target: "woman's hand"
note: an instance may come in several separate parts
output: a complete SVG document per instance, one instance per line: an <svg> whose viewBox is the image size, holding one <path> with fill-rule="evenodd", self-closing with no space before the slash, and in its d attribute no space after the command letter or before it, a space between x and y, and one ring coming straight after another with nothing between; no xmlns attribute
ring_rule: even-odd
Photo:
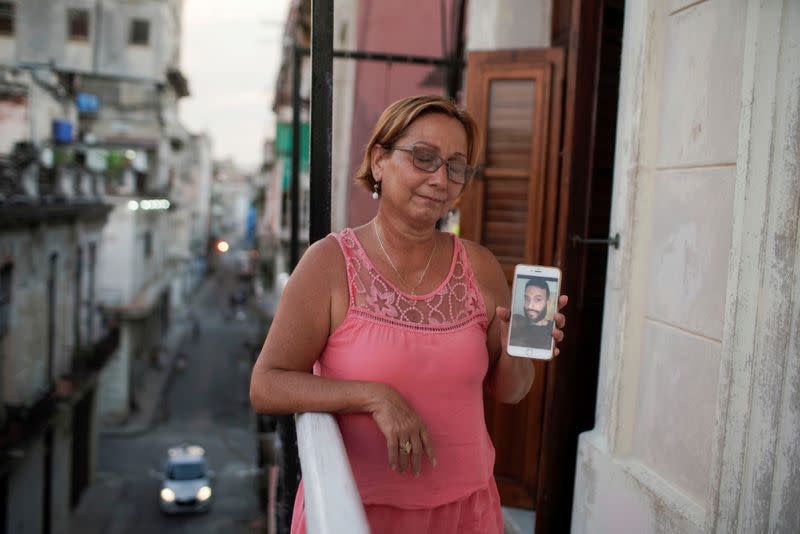
<svg viewBox="0 0 800 534"><path fill-rule="evenodd" d="M501 306L497 306L495 310L495 316L499 319L500 339L502 354L508 354L507 350L511 313L510 308Z"/></svg>
<svg viewBox="0 0 800 534"><path fill-rule="evenodd" d="M421 464L423 451L427 455L431 465L436 466L435 452L428 432L420 416L411 408L397 391L390 386L380 383L375 383L376 389L375 400L370 408L370 412L379 428L386 438L390 468L403 472L407 467L417 477L421 471Z"/></svg>
<svg viewBox="0 0 800 534"><path fill-rule="evenodd" d="M553 353L554 357L558 355L560 351L556 345L564 339L565 335L563 331L566 323L566 317L559 311L565 307L568 302L568 295L561 295L558 300L558 311L554 315L554 327L551 335L555 341ZM496 309L496 315L500 321L499 325L500 329L500 339L503 353L507 355L507 348L508 334L511 315L509 308L498 306Z"/></svg>
<svg viewBox="0 0 800 534"><path fill-rule="evenodd" d="M566 318L560 311L568 304L568 295L561 295L558 300L558 310L554 316L554 326L552 334L556 344L563 341L565 335L563 331L566 323ZM555 357L559 354L560 350L554 345L554 349L553 356Z"/></svg>

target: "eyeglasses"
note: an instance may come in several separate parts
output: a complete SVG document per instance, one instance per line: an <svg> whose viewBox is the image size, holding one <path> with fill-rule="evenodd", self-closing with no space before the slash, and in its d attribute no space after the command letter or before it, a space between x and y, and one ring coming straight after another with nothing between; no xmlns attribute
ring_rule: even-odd
<svg viewBox="0 0 800 534"><path fill-rule="evenodd" d="M448 161L440 157L439 152L435 149L422 145L412 145L410 146L394 146L390 149L399 150L411 153L413 165L420 170L431 173L435 172L443 165L447 166L448 174L447 172L448 179L455 183L463 185L467 183L475 174L475 168L459 161Z"/></svg>

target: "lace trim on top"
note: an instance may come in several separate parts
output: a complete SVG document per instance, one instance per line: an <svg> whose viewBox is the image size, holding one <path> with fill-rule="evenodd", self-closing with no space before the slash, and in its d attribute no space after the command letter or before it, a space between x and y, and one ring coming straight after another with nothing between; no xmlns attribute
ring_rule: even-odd
<svg viewBox="0 0 800 534"><path fill-rule="evenodd" d="M403 292L382 276L369 258L352 230L348 228L336 236L345 255L350 298L349 312L366 319L416 331L441 332L454 331L476 322L486 329L488 321L484 303L462 244L459 239L453 235L454 249L450 271L438 288L426 295L411 295Z"/></svg>

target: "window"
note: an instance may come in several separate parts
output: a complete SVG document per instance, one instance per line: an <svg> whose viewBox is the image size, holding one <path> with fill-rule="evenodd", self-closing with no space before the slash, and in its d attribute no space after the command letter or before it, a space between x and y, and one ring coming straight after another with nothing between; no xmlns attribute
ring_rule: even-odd
<svg viewBox="0 0 800 534"><path fill-rule="evenodd" d="M15 4L12 2L0 2L0 35L14 35L15 17Z"/></svg>
<svg viewBox="0 0 800 534"><path fill-rule="evenodd" d="M68 40L88 41L89 37L89 11L86 9L68 9L67 13L68 35Z"/></svg>
<svg viewBox="0 0 800 534"><path fill-rule="evenodd" d="M10 315L12 282L13 266L10 264L5 264L0 270L0 340L4 337L8 330L8 324Z"/></svg>
<svg viewBox="0 0 800 534"><path fill-rule="evenodd" d="M129 44L147 46L149 43L149 21L141 19L132 19L130 27Z"/></svg>
<svg viewBox="0 0 800 534"><path fill-rule="evenodd" d="M167 478L171 480L193 480L202 479L207 476L207 469L204 461L198 461L200 462L175 463L170 465L167 471Z"/></svg>

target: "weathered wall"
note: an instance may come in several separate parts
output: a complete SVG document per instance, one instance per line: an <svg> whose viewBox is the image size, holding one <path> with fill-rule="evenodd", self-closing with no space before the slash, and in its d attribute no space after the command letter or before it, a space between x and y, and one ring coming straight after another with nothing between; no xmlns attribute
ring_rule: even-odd
<svg viewBox="0 0 800 534"><path fill-rule="evenodd" d="M168 287L168 280L172 274L165 259L172 234L168 227L173 213L163 210L132 210L128 207L131 197L108 197L107 201L115 205L104 228L98 280L98 292L99 300L111 306L125 308L124 314L134 313L143 317L154 314L162 294ZM104 417L118 419L127 415L131 398L131 385L136 378L135 371L149 364L153 347L159 343L162 335L161 324L156 328L144 327L141 319L125 320L121 323L120 344L116 353L101 373L99 383L99 400L100 410ZM150 255L146 255L146 242L150 235Z"/></svg>
<svg viewBox="0 0 800 534"><path fill-rule="evenodd" d="M56 119L75 121L77 114L74 103L67 99L60 99L53 94L59 86L57 78L52 72L39 69L34 72L22 70L11 71L3 69L1 75L3 80L2 84L14 89L20 95L16 97L9 95L0 100L0 120L4 124L0 134L0 153L9 154L15 142L24 141L32 141L38 144L49 141L52 135L52 122Z"/></svg>
<svg viewBox="0 0 800 534"><path fill-rule="evenodd" d="M211 183L213 173L211 140L206 134L192 135L191 148L191 167L190 171L192 188L194 189L192 207L192 243L198 243L200 248L193 251L196 255L204 255L208 234L210 211Z"/></svg>
<svg viewBox="0 0 800 534"><path fill-rule="evenodd" d="M89 244L100 242L100 228L96 225L42 226L35 229L0 233L0 262L13 264L11 303L8 334L3 338L2 387L3 401L12 404L30 404L49 387L50 377L46 376L48 352L48 281L51 254L57 254L55 274L55 327L53 361L53 378L70 372L75 341L75 283L77 254L79 246L83 257L82 305L78 315L85 319L85 302L89 294L87 273ZM81 340L88 339L86 320L79 322Z"/></svg>
<svg viewBox="0 0 800 534"><path fill-rule="evenodd" d="M446 78L442 69L424 65L398 64L370 61L359 61L356 66L356 79L354 93L355 104L352 120L349 161L349 177L354 177L364 155L364 148L369 139L374 125L380 115L388 105L401 98L419 94L446 94ZM443 46L451 46L449 41L443 44L442 26L439 3L420 0L409 0L405 2L380 2L360 1L359 6L356 43L358 49L363 50L436 57L445 57ZM348 179L348 226L356 226L366 222L376 214L377 204L366 190ZM452 13L452 0L447 0L447 13Z"/></svg>
<svg viewBox="0 0 800 534"><path fill-rule="evenodd" d="M109 217L103 232L103 239L99 254L98 287L98 297L103 303L117 306L125 303L132 299L138 287L134 283L134 270L138 267L135 255L135 236L134 213L129 210L127 206L129 199L125 198L108 198L108 202L114 204L114 209L109 213Z"/></svg>
<svg viewBox="0 0 800 534"><path fill-rule="evenodd" d="M332 185L331 226L332 231L341 231L347 224L347 193L352 179L349 162L351 143L351 132L354 109L356 104L354 98L355 90L356 60L334 59L333 82L332 152ZM334 49L351 50L357 49L358 21L358 0L339 0L334 5Z"/></svg>
<svg viewBox="0 0 800 534"><path fill-rule="evenodd" d="M93 53L92 42L96 37L96 19L95 0L74 0L54 2L50 0L27 0L23 2L17 2L17 33L16 58L18 62L28 64L46 64L52 61L59 67L66 69L86 71L92 68ZM68 39L67 28L67 8L87 9L89 13L89 41L72 41Z"/></svg>
<svg viewBox="0 0 800 534"><path fill-rule="evenodd" d="M71 490L72 460L72 448L73 444L71 427L72 421L71 408L66 406L59 411L59 417L53 429L53 448L51 518L52 534L60 534L69 532L69 522L71 510L70 496Z"/></svg>
<svg viewBox="0 0 800 534"><path fill-rule="evenodd" d="M97 402L97 412L98 418L110 421L121 421L129 414L131 389L131 358L130 341L131 335L128 328L122 326L120 330L120 338L118 348L100 373L98 379Z"/></svg>
<svg viewBox="0 0 800 534"><path fill-rule="evenodd" d="M25 456L20 465L11 475L8 480L8 491L6 528L7 532L18 534L40 534L42 530L42 517L41 510L43 509L42 482L44 475L44 448L43 439L38 439L26 449Z"/></svg>
<svg viewBox="0 0 800 534"><path fill-rule="evenodd" d="M468 9L466 34L468 50L499 50L503 49L549 47L551 42L552 0L472 0L467 3Z"/></svg>
<svg viewBox="0 0 800 534"><path fill-rule="evenodd" d="M0 58L7 58L23 64L53 64L60 69L114 76L131 77L163 81L168 67L175 63L179 48L179 24L168 2L153 0L134 1L128 0L65 0L54 2L50 0L26 0L17 4L17 31L12 43L0 43ZM69 41L67 34L67 8L81 8L89 10L89 41ZM149 45L134 45L129 43L130 23L135 18L150 21Z"/></svg>
<svg viewBox="0 0 800 534"><path fill-rule="evenodd" d="M738 158L734 204L733 245L729 268L716 431L714 435L711 484L706 528L714 532L800 532L800 355L800 2L786 0L766 3L748 1Z"/></svg>
<svg viewBox="0 0 800 534"><path fill-rule="evenodd" d="M800 523L796 505L800 491L797 437L800 432L798 347L800 274L798 114L800 7L796 2L732 2L675 0L664 5L659 1L626 3L611 233L621 232L623 249L610 255L595 429L580 437L573 519L574 532L634 531L639 532L794 532Z"/></svg>

